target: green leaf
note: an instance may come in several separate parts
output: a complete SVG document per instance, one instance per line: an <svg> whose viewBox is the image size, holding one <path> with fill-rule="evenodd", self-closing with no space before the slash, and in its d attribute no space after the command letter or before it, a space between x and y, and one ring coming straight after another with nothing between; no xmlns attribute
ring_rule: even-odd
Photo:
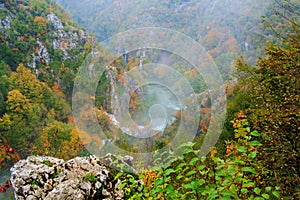
<svg viewBox="0 0 300 200"><path fill-rule="evenodd" d="M250 144L252 146L261 146L262 144L258 141L251 141Z"/></svg>
<svg viewBox="0 0 300 200"><path fill-rule="evenodd" d="M236 185L234 184L232 184L229 189L230 193L231 191L231 196L235 198L233 199L238 199L238 190Z"/></svg>
<svg viewBox="0 0 300 200"><path fill-rule="evenodd" d="M256 171L254 168L250 167L244 167L240 170L243 172L248 172L255 173Z"/></svg>
<svg viewBox="0 0 300 200"><path fill-rule="evenodd" d="M196 171L194 170L189 171L186 175L186 176L190 176L196 173Z"/></svg>
<svg viewBox="0 0 300 200"><path fill-rule="evenodd" d="M162 187L155 187L155 189L151 191L153 191L153 194L152 195L156 193L160 193L164 191Z"/></svg>
<svg viewBox="0 0 300 200"><path fill-rule="evenodd" d="M244 165L246 163L244 161L240 160L234 160L233 164L236 165Z"/></svg>
<svg viewBox="0 0 300 200"><path fill-rule="evenodd" d="M196 144L195 143L189 142L188 143L184 143L177 147L176 149L178 150L184 147L186 148L189 147L187 148L192 147Z"/></svg>
<svg viewBox="0 0 300 200"><path fill-rule="evenodd" d="M183 169L182 173L186 173L186 171L187 171L191 168L187 166Z"/></svg>
<svg viewBox="0 0 300 200"><path fill-rule="evenodd" d="M188 145L189 144L184 143L180 145L176 148L178 150L184 147L186 148Z"/></svg>
<svg viewBox="0 0 300 200"><path fill-rule="evenodd" d="M267 187L265 188L266 192L270 192L272 188L273 187Z"/></svg>
<svg viewBox="0 0 300 200"><path fill-rule="evenodd" d="M175 193L174 187L172 185L168 184L165 189L168 193L168 195L173 196Z"/></svg>
<svg viewBox="0 0 300 200"><path fill-rule="evenodd" d="M280 198L280 194L276 191L273 191L272 193L275 197L279 199Z"/></svg>
<svg viewBox="0 0 300 200"><path fill-rule="evenodd" d="M200 171L202 170L207 166L204 165L200 165L196 168Z"/></svg>
<svg viewBox="0 0 300 200"><path fill-rule="evenodd" d="M154 187L158 187L157 186L162 184L163 183L163 179L161 178L157 178L154 184Z"/></svg>
<svg viewBox="0 0 300 200"><path fill-rule="evenodd" d="M262 198L263 197L266 199L270 199L270 196L267 194L262 194Z"/></svg>
<svg viewBox="0 0 300 200"><path fill-rule="evenodd" d="M186 184L183 186L183 188L188 189L194 189L195 187L195 185L193 181L192 183Z"/></svg>
<svg viewBox="0 0 300 200"><path fill-rule="evenodd" d="M260 194L261 190L262 189L256 188L253 190L258 196Z"/></svg>
<svg viewBox="0 0 300 200"><path fill-rule="evenodd" d="M123 172L118 172L114 179L115 180L116 180L123 175Z"/></svg>
<svg viewBox="0 0 300 200"><path fill-rule="evenodd" d="M247 194L249 192L248 189L244 188L241 189L242 194Z"/></svg>
<svg viewBox="0 0 300 200"><path fill-rule="evenodd" d="M193 149L189 148L188 148L184 150L183 153L183 154L187 154L193 152Z"/></svg>
<svg viewBox="0 0 300 200"><path fill-rule="evenodd" d="M246 127L246 131L249 132L250 132L250 127Z"/></svg>
<svg viewBox="0 0 300 200"><path fill-rule="evenodd" d="M195 166L195 165L199 160L199 158L198 157L194 157L189 163L190 165Z"/></svg>
<svg viewBox="0 0 300 200"><path fill-rule="evenodd" d="M206 161L207 157L206 156L202 156L201 158L201 162L202 162Z"/></svg>
<svg viewBox="0 0 300 200"><path fill-rule="evenodd" d="M129 178L129 182L132 183L136 182L135 181L135 179L133 178Z"/></svg>
<svg viewBox="0 0 300 200"><path fill-rule="evenodd" d="M255 185L255 183L253 182L249 182L244 184L243 183L242 187L246 187L247 188L256 186Z"/></svg>
<svg viewBox="0 0 300 200"><path fill-rule="evenodd" d="M144 187L144 185L142 184L138 186L138 190L141 191L142 191L142 190Z"/></svg>
<svg viewBox="0 0 300 200"><path fill-rule="evenodd" d="M243 146L240 146L236 149L240 152L245 153L247 152L247 148Z"/></svg>
<svg viewBox="0 0 300 200"><path fill-rule="evenodd" d="M227 172L226 170L221 170L215 174L219 175L217 176L226 176Z"/></svg>
<svg viewBox="0 0 300 200"><path fill-rule="evenodd" d="M179 174L176 178L177 180L181 180L179 179L183 178L183 175Z"/></svg>
<svg viewBox="0 0 300 200"><path fill-rule="evenodd" d="M167 169L164 173L165 176L169 176L171 173L175 173L176 171L173 169Z"/></svg>
<svg viewBox="0 0 300 200"><path fill-rule="evenodd" d="M205 180L203 179L199 179L201 180L196 181L197 186L203 186L201 185L205 184Z"/></svg>
<svg viewBox="0 0 300 200"><path fill-rule="evenodd" d="M226 190L222 190L221 192L222 198L223 200L225 196L226 197L227 196L228 197L232 196L231 192Z"/></svg>
<svg viewBox="0 0 300 200"><path fill-rule="evenodd" d="M254 131L250 133L253 137L254 136L259 137L261 135L258 131L254 130Z"/></svg>
<svg viewBox="0 0 300 200"><path fill-rule="evenodd" d="M190 147L192 147L196 144L192 142L191 142L187 142L187 145Z"/></svg>
<svg viewBox="0 0 300 200"><path fill-rule="evenodd" d="M216 190L210 194L208 198L209 200L212 199L210 200L216 199L219 195L218 196L218 191Z"/></svg>
<svg viewBox="0 0 300 200"><path fill-rule="evenodd" d="M254 200L264 200L264 198L260 197L255 197Z"/></svg>
<svg viewBox="0 0 300 200"><path fill-rule="evenodd" d="M122 190L126 185L127 187L127 183L125 182L121 184L120 189Z"/></svg>
<svg viewBox="0 0 300 200"><path fill-rule="evenodd" d="M177 165L176 170L177 171L181 169L185 166L186 166L186 163L181 163Z"/></svg>
<svg viewBox="0 0 300 200"><path fill-rule="evenodd" d="M255 152L250 152L248 156L248 159L254 159L256 157L257 153Z"/></svg>
<svg viewBox="0 0 300 200"><path fill-rule="evenodd" d="M222 196L222 200L231 200L231 197L229 196Z"/></svg>

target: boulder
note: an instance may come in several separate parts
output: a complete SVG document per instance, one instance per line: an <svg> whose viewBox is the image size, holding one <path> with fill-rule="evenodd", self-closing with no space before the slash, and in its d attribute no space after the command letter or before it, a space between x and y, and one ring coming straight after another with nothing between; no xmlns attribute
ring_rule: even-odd
<svg viewBox="0 0 300 200"><path fill-rule="evenodd" d="M116 156L109 154L100 160L95 156L81 157L77 157L68 161L51 157L35 156L31 156L16 163L11 169L11 176L10 180L14 190L15 200L36 199L50 200L65 199L76 199L80 200L89 199L123 199L124 193L120 188L122 176L118 179L115 180L115 177L118 172L116 169L107 165L116 159ZM124 166L131 167L132 161L132 157L124 157L124 159L120 158L118 162Z"/></svg>

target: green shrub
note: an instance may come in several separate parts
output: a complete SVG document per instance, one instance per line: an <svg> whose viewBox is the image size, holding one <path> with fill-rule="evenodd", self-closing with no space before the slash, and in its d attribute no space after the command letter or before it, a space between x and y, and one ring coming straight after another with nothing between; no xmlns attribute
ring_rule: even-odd
<svg viewBox="0 0 300 200"><path fill-rule="evenodd" d="M245 119L241 119L234 122L235 132L235 140L226 142L226 153L223 158L216 157L216 150L212 149L209 155L203 157L199 157L199 150L194 148L194 143L183 144L177 148L183 152L183 155L175 159L173 157L169 163L155 168L139 175L144 184L138 186L137 181L133 177L127 181L121 183L126 195L130 199L222 199L253 199L257 200L262 199L280 199L280 188L268 186L268 181L263 178L267 171L262 165L260 160L257 159L258 149L262 144L256 138L260 138L260 134L256 131L251 131ZM173 154L169 154L171 158Z"/></svg>

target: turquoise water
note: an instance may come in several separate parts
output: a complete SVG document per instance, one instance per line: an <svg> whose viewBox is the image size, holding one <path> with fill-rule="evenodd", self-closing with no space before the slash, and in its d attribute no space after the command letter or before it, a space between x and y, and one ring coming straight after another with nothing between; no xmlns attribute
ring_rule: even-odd
<svg viewBox="0 0 300 200"><path fill-rule="evenodd" d="M140 88L138 93L139 97L140 103L137 109L136 113L132 114L132 118L135 122L141 126L145 126L151 124L152 129L160 130L164 129L175 120L176 112L181 109L180 103L176 96L172 92L172 91L165 86L157 84L149 84Z"/></svg>

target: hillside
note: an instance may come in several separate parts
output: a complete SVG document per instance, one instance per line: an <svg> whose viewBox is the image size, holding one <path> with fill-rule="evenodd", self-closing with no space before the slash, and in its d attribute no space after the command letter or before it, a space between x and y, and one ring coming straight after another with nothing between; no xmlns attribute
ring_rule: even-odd
<svg viewBox="0 0 300 200"><path fill-rule="evenodd" d="M1 24L0 28L1 32L1 60L3 64L7 64L12 71L16 70L18 64L22 63L36 74L39 80L47 82L50 86L55 81L60 83L68 94L72 88L70 81L76 72L76 70L83 60L85 54L84 45L92 37L83 29L78 27L76 23L72 22L65 11L53 1L25 1L2 1L0 12ZM62 70L63 65L64 69Z"/></svg>
<svg viewBox="0 0 300 200"><path fill-rule="evenodd" d="M46 154L67 159L77 155L83 148L71 119L71 106L69 101L72 93L74 79L78 68L89 51L84 46L91 41L92 36L70 19L64 9L53 1L31 0L9 0L0 2L0 124L0 164L1 176L5 174L7 169L17 160L33 154Z"/></svg>
<svg viewBox="0 0 300 200"><path fill-rule="evenodd" d="M81 199L110 197L117 196L122 199L300 199L300 169L299 105L300 93L300 3L294 0L270 0L266 1L234 0L190 0L140 1L84 0L80 1L62 0L0 0L0 191L4 193L12 188L22 197L42 199L53 194L58 198L74 198L74 191L81 194ZM11 198L8 193L0 198ZM12 173L9 183L9 168Z"/></svg>
<svg viewBox="0 0 300 200"><path fill-rule="evenodd" d="M159 27L179 31L191 37L202 45L213 57L224 79L229 79L229 72L233 70L232 62L236 56L240 54L245 55L246 59L251 63L255 63L258 53L262 53L263 45L257 40L266 38L262 31L261 18L272 5L272 0L265 1L223 0L216 0L212 1L208 0L185 0L155 1L134 0L126 2L118 1L93 1L85 0L81 1L61 0L59 2L72 13L73 19L97 36L99 41L103 41L122 31L143 27Z"/></svg>

